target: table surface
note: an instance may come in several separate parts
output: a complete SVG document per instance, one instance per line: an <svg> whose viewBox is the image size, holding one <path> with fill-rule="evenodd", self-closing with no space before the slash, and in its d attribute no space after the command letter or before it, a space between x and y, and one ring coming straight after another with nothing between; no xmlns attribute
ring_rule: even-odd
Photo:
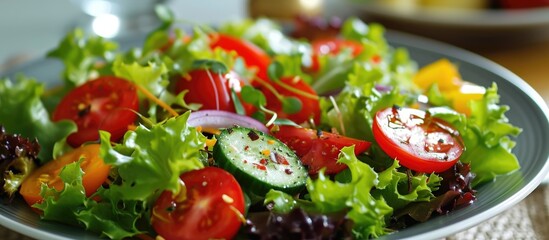
<svg viewBox="0 0 549 240"><path fill-rule="evenodd" d="M46 4L39 0L21 0L17 1L0 1L0 19L11 19L7 21L0 21L0 32L2 36L0 47L0 70L42 54L48 49L55 44L68 28L67 20L78 16L78 10L69 0L57 1L48 1L48 7L44 8L36 7L36 5ZM545 239L549 234L549 228L545 227L549 219L549 186L545 184L540 186L530 195L514 207L495 217L475 227L451 236L445 239ZM468 49L497 63L510 70L525 80L549 103L549 39L497 48L467 47ZM197 20L212 23L219 22L245 14L243 8L244 0L232 0L225 2L225 9L235 14L216 15L217 18L206 18L196 13L193 9L209 6L214 0L202 1L195 1L185 0L175 3L179 13L189 16L195 16ZM30 239L25 236L0 226L0 236L4 239ZM180 6L188 6L196 3L195 8L183 8ZM43 41L38 41L34 36L39 36ZM35 16L34 20L28 16Z"/></svg>

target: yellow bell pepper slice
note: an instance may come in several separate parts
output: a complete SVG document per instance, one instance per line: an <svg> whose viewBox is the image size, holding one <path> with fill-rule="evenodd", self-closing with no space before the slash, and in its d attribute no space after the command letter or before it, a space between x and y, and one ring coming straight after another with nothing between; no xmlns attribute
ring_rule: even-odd
<svg viewBox="0 0 549 240"><path fill-rule="evenodd" d="M461 76L458 71L457 67L447 59L441 59L420 69L414 77L413 82L419 87L424 90L426 90L434 84L436 83L440 91L445 92L451 90L459 90L459 89L463 82Z"/></svg>

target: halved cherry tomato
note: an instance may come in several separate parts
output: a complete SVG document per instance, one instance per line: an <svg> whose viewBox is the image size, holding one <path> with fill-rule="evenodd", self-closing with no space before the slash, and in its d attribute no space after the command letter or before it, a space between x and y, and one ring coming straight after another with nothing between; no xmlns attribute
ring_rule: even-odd
<svg viewBox="0 0 549 240"><path fill-rule="evenodd" d="M264 80L268 80L267 69L271 62L270 56L263 50L252 43L245 40L234 37L225 34L217 33L211 36L212 40L210 46L213 50L218 47L227 51L235 51L238 55L244 59L245 63L248 68L257 68L257 76Z"/></svg>
<svg viewBox="0 0 549 240"><path fill-rule="evenodd" d="M291 148L301 160L304 165L307 165L310 174L316 174L321 168L326 168L325 173L330 174L335 174L347 168L345 164L336 163L340 152L343 147L355 145L354 151L357 155L367 150L371 144L370 142L347 137L332 133L321 131L317 131L312 129L289 126L280 126L280 130L272 134Z"/></svg>
<svg viewBox="0 0 549 240"><path fill-rule="evenodd" d="M59 176L59 174L65 165L81 160L80 166L84 173L82 181L87 197L91 196L107 179L110 170L110 166L104 163L103 159L100 158L100 144L84 145L65 154L60 157L49 162L32 172L23 182L19 192L30 206L43 200L40 194L42 184L47 184L50 188L52 187L59 191L64 190L64 183Z"/></svg>
<svg viewBox="0 0 549 240"><path fill-rule="evenodd" d="M220 168L214 167L208 167L201 169L188 172L181 175L180 178L184 183L180 195L173 195L171 191L166 191L161 194L154 205L152 217L152 225L156 232L165 239L230 239L235 236L240 227L243 223L244 204L244 197L240 186L236 180L231 174Z"/></svg>
<svg viewBox="0 0 549 240"><path fill-rule="evenodd" d="M363 50L363 46L359 43L355 41L336 38L334 37L332 38L327 38L314 40L311 44L312 50L312 64L309 70L315 72L319 70L320 66L319 60L319 56L326 55L334 55L340 53L344 49L351 49L353 57L359 55Z"/></svg>
<svg viewBox="0 0 549 240"><path fill-rule="evenodd" d="M307 96L301 95L289 90L274 82L266 83L271 85L280 95L287 97L295 97L301 101L302 107L300 111L296 113L288 114L283 111L283 105L280 99L279 100L271 90L264 86L257 84L257 89L263 92L267 100L266 108L276 112L279 118L284 118L289 119L299 124L306 122L312 118L317 125L320 121L320 108L318 96L315 90L305 82L299 78L289 77L285 77L280 80L281 82L296 90L311 95Z"/></svg>
<svg viewBox="0 0 549 240"><path fill-rule="evenodd" d="M459 159L464 149L461 137L451 125L440 119L428 116L425 111L409 108L400 108L395 106L377 112L373 124L373 133L375 139L383 151L391 157L396 159L404 166L415 171L428 173L435 172L442 172L453 166Z"/></svg>
<svg viewBox="0 0 549 240"><path fill-rule="evenodd" d="M184 90L188 90L184 98L187 103L198 103L202 104L202 109L224 110L225 111L235 112L234 102L231 96L231 88L240 96L241 87L244 83L237 74L231 71L225 74L218 74L212 71L203 69L198 69L190 72L186 75L179 78L175 85L175 92L179 93ZM251 112L251 105L243 104L246 112Z"/></svg>
<svg viewBox="0 0 549 240"><path fill-rule="evenodd" d="M139 108L139 102L137 92L135 86L130 82L126 80L112 76L103 76L85 83L69 92L61 101L54 111L52 117L53 121L58 121L66 119L74 121L78 128L77 132L68 136L67 141L72 147L77 147L88 141L97 141L99 138L99 130L108 131L111 135L111 141L118 141L125 133L130 125L134 123L137 117L136 113Z"/></svg>

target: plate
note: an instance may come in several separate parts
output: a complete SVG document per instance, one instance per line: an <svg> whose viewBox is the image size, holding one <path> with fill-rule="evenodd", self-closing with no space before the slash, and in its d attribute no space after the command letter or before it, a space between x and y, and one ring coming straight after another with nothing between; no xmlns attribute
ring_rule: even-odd
<svg viewBox="0 0 549 240"><path fill-rule="evenodd" d="M391 4L385 3L381 3L385 1L367 1L363 3L355 3L357 7L359 5L361 10L367 13L385 15L394 18L421 23L427 23L438 24L448 26L458 26L472 28L503 28L508 29L541 26L548 26L549 22L549 7L544 7L525 9L467 9L463 8L410 6L404 6L414 4L405 4L405 2L399 2Z"/></svg>
<svg viewBox="0 0 549 240"><path fill-rule="evenodd" d="M437 39L467 47L474 46L491 46L495 44L501 46L544 40L549 38L549 7L526 9L507 10L503 9L467 9L424 7L397 7L377 1L365 1L349 0L351 5L365 20L380 22L387 27ZM400 1L397 6L402 6L405 1Z"/></svg>
<svg viewBox="0 0 549 240"><path fill-rule="evenodd" d="M494 81L498 86L502 104L509 105L511 109L507 114L510 121L523 129L523 133L516 139L517 143L514 152L520 161L521 169L511 174L499 177L493 182L488 183L478 188L477 201L472 205L443 216L436 217L423 224L419 224L384 237L380 239L401 239L405 238L426 239L438 239L470 228L510 208L523 199L537 187L549 171L549 149L546 145L549 140L549 111L542 98L524 81L511 72L496 64L477 55L449 45L399 32L389 31L386 36L392 46L407 47L412 58L421 66L442 58L446 58L458 64L463 78L484 86L490 86ZM22 201L18 201L13 205L0 205L0 224L13 230L37 239L98 239L96 234L84 232L81 229L51 222L40 221L38 216ZM27 75L40 79L51 85L59 80L61 64L55 60L41 59L11 70L6 75L13 76L19 72L23 72ZM139 44L139 40L133 40L125 45Z"/></svg>

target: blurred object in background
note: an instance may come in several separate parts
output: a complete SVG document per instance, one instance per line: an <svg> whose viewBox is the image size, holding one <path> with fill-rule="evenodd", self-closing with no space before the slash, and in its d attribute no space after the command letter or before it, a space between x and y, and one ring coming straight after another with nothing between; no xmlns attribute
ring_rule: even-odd
<svg viewBox="0 0 549 240"><path fill-rule="evenodd" d="M78 25L87 31L106 38L110 38L128 36L134 35L152 30L160 24L160 22L155 13L155 6L166 2L166 0L72 0L72 3L76 5L85 13L87 17L81 20Z"/></svg>
<svg viewBox="0 0 549 240"><path fill-rule="evenodd" d="M277 1L269 0L248 0L248 12L250 17L254 18L263 17L267 17L272 18L276 20L283 21L293 21L294 18L298 16L304 16L308 17L321 16L324 10L324 0L275 0Z"/></svg>
<svg viewBox="0 0 549 240"><path fill-rule="evenodd" d="M346 1L338 0L280 0L276 1L268 0L247 0L248 17L255 18L265 17L276 20L284 26L290 35L296 38L304 38L309 40L327 37L331 37L338 34L343 20L353 14L349 9Z"/></svg>
<svg viewBox="0 0 549 240"><path fill-rule="evenodd" d="M357 14L367 21L380 22L388 28L404 31L437 39L470 49L487 48L498 48L531 43L542 40L549 39L549 0L346 0L352 7L357 10Z"/></svg>
<svg viewBox="0 0 549 240"><path fill-rule="evenodd" d="M490 4L488 0L367 0L370 2L374 2L395 8L396 11L411 11L422 7L437 8L460 9L469 9L488 8Z"/></svg>
<svg viewBox="0 0 549 240"><path fill-rule="evenodd" d="M399 8L404 7L419 7L436 8L459 9L527 9L543 7L549 7L549 0L362 0L362 2L374 2Z"/></svg>

